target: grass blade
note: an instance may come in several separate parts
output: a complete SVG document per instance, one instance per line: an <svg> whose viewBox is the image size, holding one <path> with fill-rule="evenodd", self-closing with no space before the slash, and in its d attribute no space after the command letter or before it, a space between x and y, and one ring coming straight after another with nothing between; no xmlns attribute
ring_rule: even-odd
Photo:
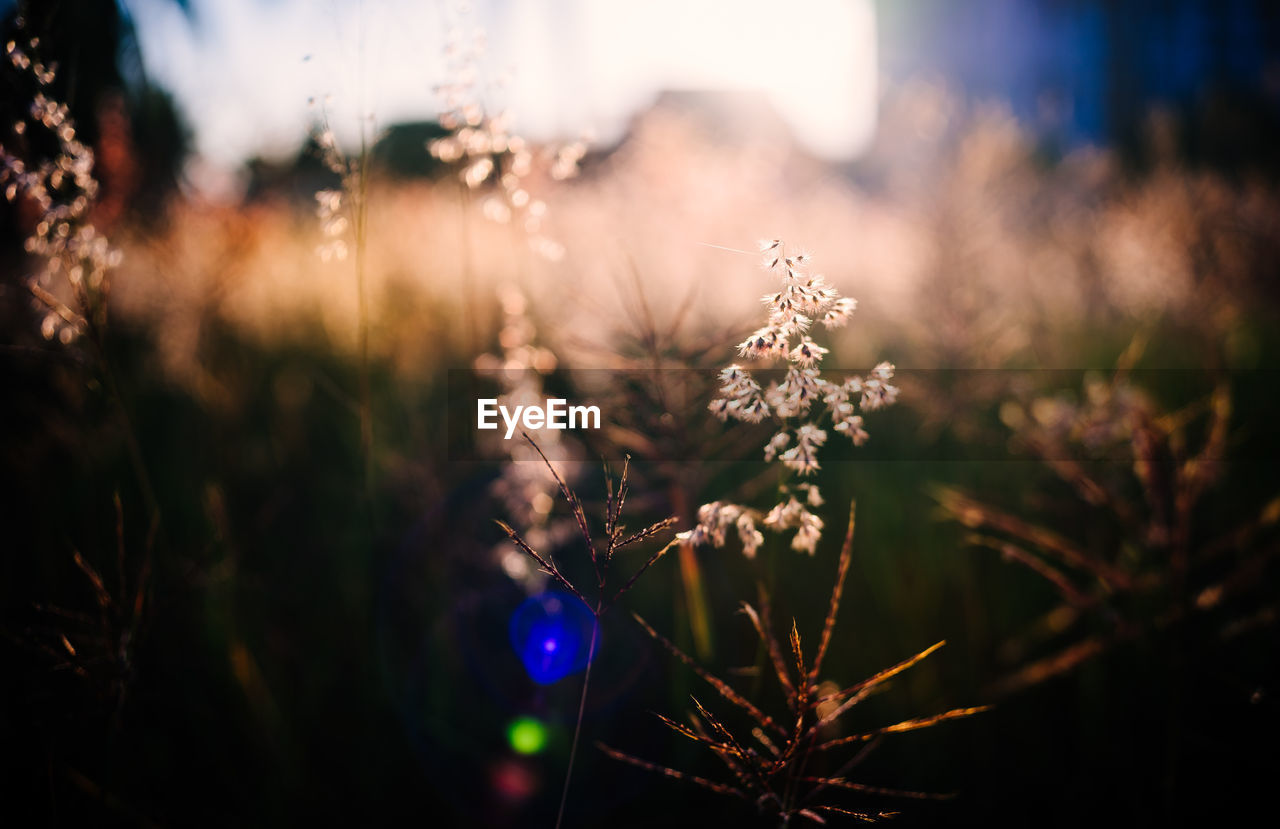
<svg viewBox="0 0 1280 829"><path fill-rule="evenodd" d="M786 732L770 717L735 691L725 682L712 674L681 650L676 645L653 629L642 617L633 613L635 619L649 635L661 644L678 659L689 667L700 677L714 688L729 702L739 707L761 725L785 736Z"/></svg>
<svg viewBox="0 0 1280 829"><path fill-rule="evenodd" d="M809 678L810 683L816 684L821 666L833 634L844 586L852 559L852 546L855 530L856 502L851 502L847 529L839 559L837 577L833 587L829 608L825 621Z"/></svg>
<svg viewBox="0 0 1280 829"><path fill-rule="evenodd" d="M932 716L907 720L872 731L840 738L813 746L815 751L823 751L851 743L867 741L884 734L905 732L926 728L948 720L967 717L990 710L993 706L978 706L974 707L954 709Z"/></svg>
<svg viewBox="0 0 1280 829"><path fill-rule="evenodd" d="M602 743L596 742L597 748L614 759L656 773L676 779L693 783L714 792L746 799L745 793L735 787L713 781L653 763L616 750Z"/></svg>

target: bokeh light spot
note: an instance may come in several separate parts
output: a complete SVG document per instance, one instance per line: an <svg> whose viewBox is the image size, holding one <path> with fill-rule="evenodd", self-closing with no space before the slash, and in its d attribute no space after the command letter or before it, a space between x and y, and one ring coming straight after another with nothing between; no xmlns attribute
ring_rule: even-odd
<svg viewBox="0 0 1280 829"><path fill-rule="evenodd" d="M578 598L567 593L549 591L525 600L512 614L510 622L510 636L513 647L531 679L540 684L550 684L585 669L589 659L588 651L594 619L590 610Z"/></svg>
<svg viewBox="0 0 1280 829"><path fill-rule="evenodd" d="M513 721L508 728L508 739L512 749L518 753L526 755L537 754L545 748L548 737L547 729L540 721L532 717L520 717Z"/></svg>

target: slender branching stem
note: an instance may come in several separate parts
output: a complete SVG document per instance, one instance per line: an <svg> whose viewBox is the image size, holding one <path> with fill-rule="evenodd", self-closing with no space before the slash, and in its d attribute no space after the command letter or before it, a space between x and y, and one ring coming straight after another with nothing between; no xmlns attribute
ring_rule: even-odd
<svg viewBox="0 0 1280 829"><path fill-rule="evenodd" d="M598 636L601 608L597 607L593 614L592 634L587 654L587 661L574 731L572 739L568 765L555 825L556 829L561 828L573 774L577 749L582 728L594 654Z"/></svg>
<svg viewBox="0 0 1280 829"><path fill-rule="evenodd" d="M495 522L504 530L515 545L537 563L541 570L590 608L593 617L591 639L563 790L556 820L556 829L562 825L582 728L601 618L618 599L635 585L640 576L662 557L677 542L673 541L655 551L611 597L609 591L608 568L615 551L641 541L647 540L668 529L678 520L674 517L666 518L630 535L626 534L620 520L628 489L629 456L625 463L616 493L606 467L606 496L605 539L599 549L593 540L591 530L581 501L530 436L524 432L524 437L539 455L559 487L562 496L574 517L596 575L597 588L593 607L582 591L560 571L553 556L536 551L510 526L500 521Z"/></svg>

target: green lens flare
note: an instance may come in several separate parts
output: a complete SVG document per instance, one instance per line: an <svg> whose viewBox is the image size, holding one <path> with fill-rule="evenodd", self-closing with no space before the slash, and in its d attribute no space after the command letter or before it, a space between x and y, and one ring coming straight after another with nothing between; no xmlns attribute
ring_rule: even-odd
<svg viewBox="0 0 1280 829"><path fill-rule="evenodd" d="M520 717L513 721L508 729L508 737L510 745L516 752L526 755L537 754L545 748L548 736L546 727L537 719L530 717Z"/></svg>

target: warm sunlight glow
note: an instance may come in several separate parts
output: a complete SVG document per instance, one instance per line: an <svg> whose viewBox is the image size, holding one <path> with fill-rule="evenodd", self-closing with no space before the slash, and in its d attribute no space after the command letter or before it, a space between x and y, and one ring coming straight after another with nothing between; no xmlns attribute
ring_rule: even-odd
<svg viewBox="0 0 1280 829"><path fill-rule="evenodd" d="M760 0L655 0L640 4L519 0L509 3L476 3L464 26L485 30L491 58L484 64L488 80L510 77L505 89L490 94L494 103L511 109L517 128L533 139L574 137L590 131L605 143L621 135L631 117L663 90L763 90L803 147L829 158L850 158L865 148L875 124L877 85L874 11L870 0L798 0L784 5ZM433 118L440 106L433 88L444 79L444 33L454 24L441 4L396 0L379 3L302 0L192 0L194 27L174 4L151 0L129 0L149 73L173 90L195 130L196 146L205 158L228 165L254 154L281 155L294 151L311 116L306 99L326 100L336 131L351 134L363 110L380 124Z"/></svg>

